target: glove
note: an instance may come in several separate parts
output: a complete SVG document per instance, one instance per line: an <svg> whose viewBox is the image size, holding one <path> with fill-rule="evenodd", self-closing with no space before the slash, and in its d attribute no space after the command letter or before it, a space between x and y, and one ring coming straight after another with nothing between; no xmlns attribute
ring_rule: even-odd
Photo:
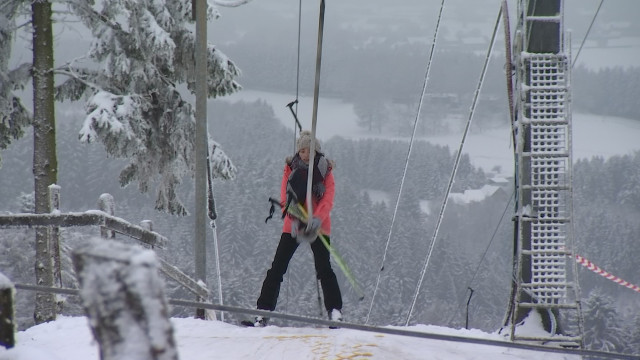
<svg viewBox="0 0 640 360"><path fill-rule="evenodd" d="M307 243L311 244L316 241L321 224L321 220L315 217L311 219L308 225L305 224L296 219L297 220L292 221L292 227L291 234L293 238L295 238L298 243Z"/></svg>
<svg viewBox="0 0 640 360"><path fill-rule="evenodd" d="M310 235L316 235L317 237L317 233L321 226L322 222L319 218L315 217L313 217L309 222L307 225L305 230L305 234Z"/></svg>
<svg viewBox="0 0 640 360"><path fill-rule="evenodd" d="M293 217L291 221L291 236L299 243L307 242L308 244L313 239L309 239L309 235L305 235L306 224L302 222L297 218Z"/></svg>
<svg viewBox="0 0 640 360"><path fill-rule="evenodd" d="M292 238L297 239L298 234L303 232L302 231L303 227L301 229L301 226L303 226L297 218L291 217L291 234Z"/></svg>

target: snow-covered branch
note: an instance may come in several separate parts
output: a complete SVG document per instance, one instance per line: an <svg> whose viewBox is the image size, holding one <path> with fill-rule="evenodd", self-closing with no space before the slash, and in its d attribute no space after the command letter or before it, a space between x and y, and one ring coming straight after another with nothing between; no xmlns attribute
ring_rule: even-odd
<svg viewBox="0 0 640 360"><path fill-rule="evenodd" d="M124 31L118 22L109 18L106 16L96 11L85 1L69 1L70 5L76 9L80 16L84 21L90 20L90 22L99 22L109 27L113 30L119 32L124 32ZM84 23L89 27L91 28L90 24Z"/></svg>
<svg viewBox="0 0 640 360"><path fill-rule="evenodd" d="M218 143L210 139L209 138L210 147L211 151L210 152L209 158L211 165L211 174L214 178L218 178L226 180L234 180L237 173L237 169L230 159L222 149Z"/></svg>
<svg viewBox="0 0 640 360"><path fill-rule="evenodd" d="M24 63L19 66L8 72L6 82L11 85L12 90L20 90L24 89L24 85L30 80L31 76L32 64L30 63Z"/></svg>
<svg viewBox="0 0 640 360"><path fill-rule="evenodd" d="M85 79L89 77L85 73L81 74L76 73L76 69L68 68L65 70L59 68L54 70L54 74L59 75L65 75L71 78L76 81L81 83L87 87L96 90L101 90L102 88L98 85ZM65 90L69 86L67 81L61 85L57 88L58 92L62 91L63 92L60 96L64 98L70 98L72 97L66 96ZM74 100L77 100L77 98L72 98ZM81 90L84 91L84 89Z"/></svg>

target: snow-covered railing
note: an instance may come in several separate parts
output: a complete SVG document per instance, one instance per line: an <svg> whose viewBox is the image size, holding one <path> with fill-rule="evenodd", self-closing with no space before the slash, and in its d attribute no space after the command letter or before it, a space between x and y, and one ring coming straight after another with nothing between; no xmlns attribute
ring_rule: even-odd
<svg viewBox="0 0 640 360"><path fill-rule="evenodd" d="M60 203L60 187L56 185L49 186L51 212L42 214L23 213L0 215L0 228L43 227L48 227L52 229L50 236L57 236L59 227L93 226L100 226L101 238L115 238L115 233L125 235L153 248L164 249L168 241L166 237L152 230L152 223L149 219L141 221L140 226L134 225L123 219L115 216L115 204L112 196L106 193L101 195L98 202L99 210L90 210L83 212L60 213L59 209ZM201 299L208 299L209 292L206 286L200 282L195 281L176 267L160 258L160 270L168 277L174 280ZM59 265L59 255L53 254L56 270L56 274L60 274ZM51 238L52 242L57 249L59 238Z"/></svg>
<svg viewBox="0 0 640 360"><path fill-rule="evenodd" d="M100 210L91 210L80 213L60 213L60 186L54 184L49 186L49 213L34 214L30 213L22 213L6 215L0 215L0 228L23 227L51 227L51 241L56 245L59 241L59 227L89 226L100 226L102 238L114 238L116 232L128 236L152 247L163 248L167 242L166 237L152 231L148 220L143 221L140 226L133 225L125 220L114 216L115 210L115 205L112 194L104 193L99 197L98 206Z"/></svg>
<svg viewBox="0 0 640 360"><path fill-rule="evenodd" d="M97 225L102 228L126 235L153 247L164 248L167 242L167 238L153 231L149 231L137 225L133 225L122 219L108 214L99 210L90 210L82 213L56 213L40 214L22 213L7 215L0 215L0 228L23 227L63 227L86 226L93 226Z"/></svg>
<svg viewBox="0 0 640 360"><path fill-rule="evenodd" d="M176 267L170 264L165 260L161 258L158 258L161 266L160 269L165 275L171 278L180 284L188 290L199 297L201 299L209 299L209 292L206 286L201 282L196 281L191 278L185 274Z"/></svg>

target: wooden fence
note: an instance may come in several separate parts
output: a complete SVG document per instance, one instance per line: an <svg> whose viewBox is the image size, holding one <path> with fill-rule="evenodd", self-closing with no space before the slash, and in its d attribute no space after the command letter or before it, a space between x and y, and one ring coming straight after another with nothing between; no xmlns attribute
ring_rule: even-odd
<svg viewBox="0 0 640 360"><path fill-rule="evenodd" d="M152 231L152 222L148 220L143 220L140 225L134 225L114 215L115 209L113 198L110 194L102 194L99 199L98 206L100 210L92 210L81 212L60 213L59 209L60 205L60 187L52 184L49 188L50 196L50 213L43 214L21 213L6 215L0 215L0 228L48 228L53 269L50 269L56 278L60 277L61 271L60 266L60 247L59 228L64 227L99 226L102 238L111 239L115 238L116 233L124 235L152 248L164 249L168 242L167 238L158 233ZM197 296L199 300L208 300L210 291L203 285L196 281L176 267L159 258L162 273L175 281Z"/></svg>

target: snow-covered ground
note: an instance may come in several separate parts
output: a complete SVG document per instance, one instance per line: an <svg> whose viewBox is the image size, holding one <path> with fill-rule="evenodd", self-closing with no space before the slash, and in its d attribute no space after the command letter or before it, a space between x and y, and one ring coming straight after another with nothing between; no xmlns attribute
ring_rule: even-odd
<svg viewBox="0 0 640 360"><path fill-rule="evenodd" d="M448 360L511 360L515 359L578 360L579 356L456 342L442 341L345 329L311 328L297 328L270 326L263 328L246 328L218 321L206 321L194 319L174 318L172 322L180 359L193 360L234 359L275 360L348 359L415 360L419 359ZM0 347L0 360L99 360L98 344L93 340L86 317L63 317L53 322L39 325L18 333L16 347L8 351ZM433 326L418 325L407 328L408 330L494 340L502 340L501 336L474 330L457 330Z"/></svg>

